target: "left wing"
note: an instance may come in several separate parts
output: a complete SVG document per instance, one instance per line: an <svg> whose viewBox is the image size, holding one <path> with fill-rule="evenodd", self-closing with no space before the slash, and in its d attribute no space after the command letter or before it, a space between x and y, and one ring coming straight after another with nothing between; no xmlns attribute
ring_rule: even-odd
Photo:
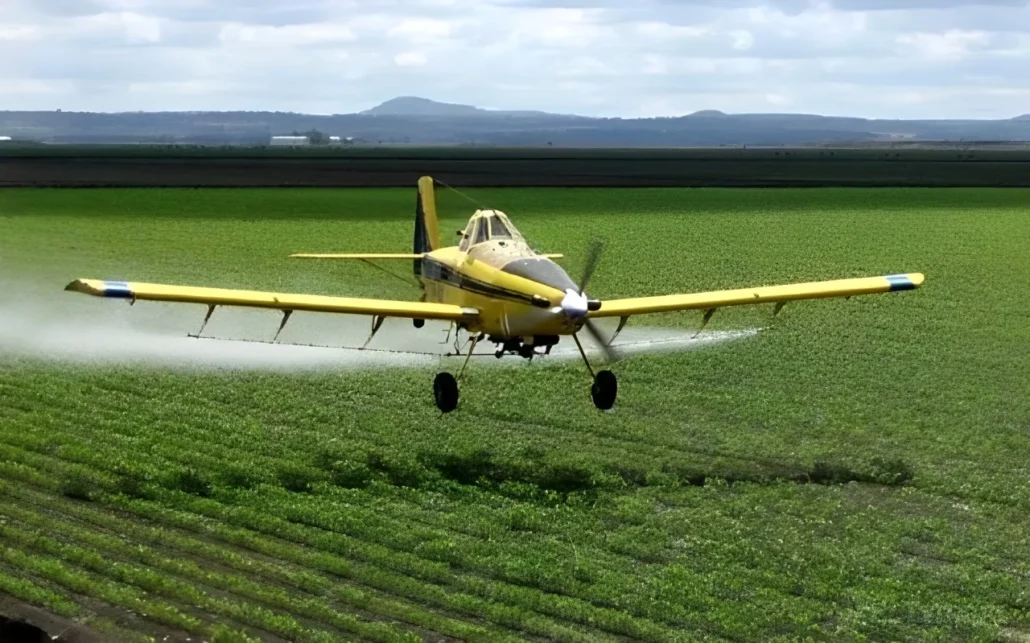
<svg viewBox="0 0 1030 643"><path fill-rule="evenodd" d="M410 253L406 254L390 253L352 253L348 254L344 253L315 254L307 253L296 253L288 256L292 258L344 259L371 260L394 259L406 259L410 260L423 258L426 253Z"/></svg>
<svg viewBox="0 0 1030 643"><path fill-rule="evenodd" d="M923 283L925 277L921 272L895 275L748 288L689 294L677 294L648 297L607 300L602 301L599 310L588 312L589 318L608 317L628 317L633 315L699 309L714 309L727 306L755 304L835 297L841 297L916 289Z"/></svg>
<svg viewBox="0 0 1030 643"><path fill-rule="evenodd" d="M410 260L424 258L427 253L411 253L407 254L399 253L328 253L324 254L304 253L296 253L288 256L292 258L340 259L375 260L402 259ZM537 256L553 259L558 258L563 258L564 254L541 254Z"/></svg>
<svg viewBox="0 0 1030 643"><path fill-rule="evenodd" d="M480 315L477 309L445 304L410 301L371 299L228 289L86 279L79 279L68 284L64 290L79 292L95 296L124 299L206 304L210 306L240 306L295 311L323 312L453 321L472 321Z"/></svg>

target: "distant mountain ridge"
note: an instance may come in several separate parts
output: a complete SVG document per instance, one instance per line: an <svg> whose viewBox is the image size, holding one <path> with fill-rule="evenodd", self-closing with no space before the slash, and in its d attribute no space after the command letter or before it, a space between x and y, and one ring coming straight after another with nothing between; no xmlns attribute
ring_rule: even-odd
<svg viewBox="0 0 1030 643"><path fill-rule="evenodd" d="M56 111L0 112L0 136L54 143L136 143L267 144L271 136L314 130L373 144L546 146L572 147L679 147L801 145L917 141L1030 141L1030 113L1008 119L982 120L901 120L781 113L727 114L717 110L703 110L680 116L653 118L602 118L524 110L494 110L403 95L357 113L318 115L278 112L144 112L98 113Z"/></svg>
<svg viewBox="0 0 1030 643"><path fill-rule="evenodd" d="M411 96L404 96L388 100L370 109L358 112L359 115L385 116L452 116L456 117L465 116L535 116L539 117L552 116L557 117L561 115L540 111L523 110L519 111L501 110L489 110L469 105L440 102L424 98Z"/></svg>

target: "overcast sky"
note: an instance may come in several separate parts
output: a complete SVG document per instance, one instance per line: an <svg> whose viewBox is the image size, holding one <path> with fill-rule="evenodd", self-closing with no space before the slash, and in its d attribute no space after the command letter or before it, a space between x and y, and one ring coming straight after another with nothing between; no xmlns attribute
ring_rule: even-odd
<svg viewBox="0 0 1030 643"><path fill-rule="evenodd" d="M0 109L120 111L141 110L273 110L346 114L402 94L491 108L532 109L603 116L663 116L713 108L729 112L798 112L889 118L1006 118L1030 112L1030 0L0 0Z"/></svg>

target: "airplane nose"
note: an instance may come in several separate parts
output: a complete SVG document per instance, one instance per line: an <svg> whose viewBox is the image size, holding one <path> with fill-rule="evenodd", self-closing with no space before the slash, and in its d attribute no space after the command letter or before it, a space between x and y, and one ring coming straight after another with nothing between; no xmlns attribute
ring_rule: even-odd
<svg viewBox="0 0 1030 643"><path fill-rule="evenodd" d="M568 289L561 303L561 309L569 316L576 319L584 317L588 311L588 301L585 294L579 294L574 290Z"/></svg>

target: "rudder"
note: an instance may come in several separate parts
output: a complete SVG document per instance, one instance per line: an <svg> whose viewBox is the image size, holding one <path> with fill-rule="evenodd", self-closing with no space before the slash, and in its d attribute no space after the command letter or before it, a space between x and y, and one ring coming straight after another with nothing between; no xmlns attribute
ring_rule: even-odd
<svg viewBox="0 0 1030 643"><path fill-rule="evenodd" d="M428 176L422 176L418 181L418 192L416 206L413 247L413 252L417 254L425 253L439 248L439 237L434 188L434 180ZM422 259L415 259L413 263L413 270L415 275L422 275Z"/></svg>

